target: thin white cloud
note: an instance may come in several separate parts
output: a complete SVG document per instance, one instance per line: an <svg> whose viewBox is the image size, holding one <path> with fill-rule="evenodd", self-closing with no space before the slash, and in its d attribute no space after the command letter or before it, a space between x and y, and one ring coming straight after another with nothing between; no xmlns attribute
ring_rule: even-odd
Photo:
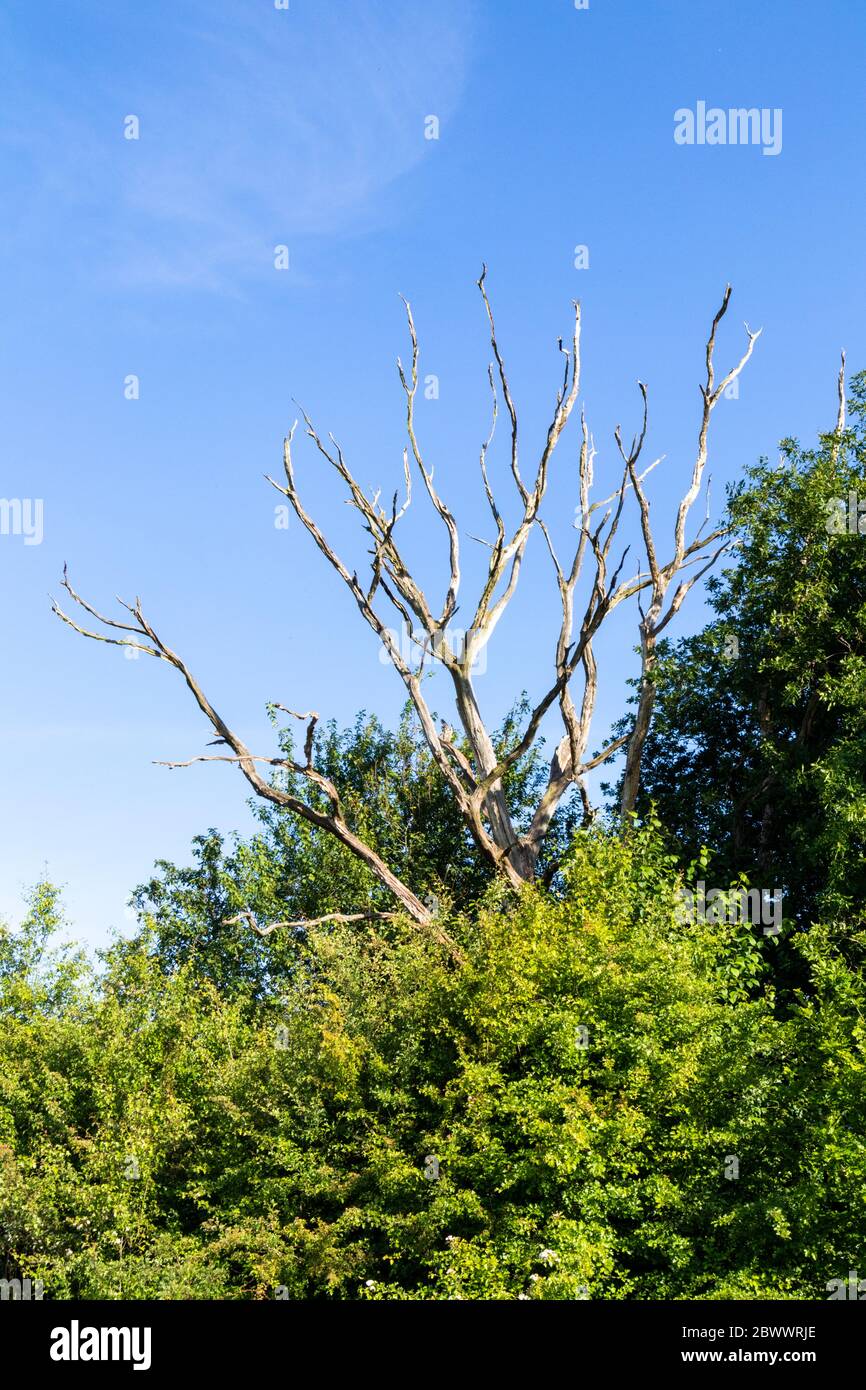
<svg viewBox="0 0 866 1390"><path fill-rule="evenodd" d="M83 258L110 280L231 290L253 275L269 272L273 245L356 231L382 218L381 194L432 152L422 128L426 114L437 114L444 126L458 105L465 77L471 6L454 0L365 1L364 5L293 0L288 13L234 0L187 0L182 7L97 7L106 56L99 67L97 93L73 92L61 60L53 96L31 112L18 141L30 151L32 181L21 215L25 223L49 197L55 219L73 243L87 224ZM141 118L141 139L124 142L121 121L130 112ZM140 67L135 61L136 39L152 41L158 35L159 65L145 42ZM105 128L104 112L117 111L110 129Z"/></svg>

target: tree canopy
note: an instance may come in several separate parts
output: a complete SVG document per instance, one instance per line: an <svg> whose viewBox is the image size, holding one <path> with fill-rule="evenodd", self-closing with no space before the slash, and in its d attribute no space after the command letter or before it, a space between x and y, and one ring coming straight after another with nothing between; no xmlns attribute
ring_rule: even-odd
<svg viewBox="0 0 866 1390"><path fill-rule="evenodd" d="M815 449L786 438L776 465L765 460L751 469L729 498L729 520L738 542L731 567L708 583L713 618L698 634L659 646L654 719L646 740L639 812L653 805L686 864L708 846L708 871L723 883L742 872L756 882L785 889L786 913L803 925L815 920L860 919L866 897L866 426L866 373L851 381L850 422L843 431L825 435Z"/></svg>

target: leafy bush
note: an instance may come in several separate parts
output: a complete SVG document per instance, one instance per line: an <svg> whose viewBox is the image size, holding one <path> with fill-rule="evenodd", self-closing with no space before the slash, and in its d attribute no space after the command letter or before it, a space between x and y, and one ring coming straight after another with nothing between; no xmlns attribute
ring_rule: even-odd
<svg viewBox="0 0 866 1390"><path fill-rule="evenodd" d="M167 972L152 931L107 952L100 975L0 939L0 1253L7 1271L43 1279L49 1297L547 1299L823 1297L827 1280L863 1263L866 1232L863 939L822 927L796 937L809 971L809 986L783 1014L768 980L774 941L749 927L683 922L676 910L677 877L652 828L621 839L596 830L579 835L567 858L561 899L529 888L519 900L493 886L480 907L448 922L465 958L458 964L407 922L312 932L276 992L228 996L196 968L195 953Z"/></svg>

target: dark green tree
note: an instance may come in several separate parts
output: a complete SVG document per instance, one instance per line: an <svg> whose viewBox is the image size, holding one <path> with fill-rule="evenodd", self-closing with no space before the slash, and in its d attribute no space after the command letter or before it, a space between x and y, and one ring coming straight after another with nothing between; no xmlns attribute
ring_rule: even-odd
<svg viewBox="0 0 866 1390"><path fill-rule="evenodd" d="M778 466L762 460L729 495L729 518L736 538L735 563L708 583L714 618L699 634L660 647L654 720L646 742L638 811L644 815L652 804L679 847L684 865L709 846L708 875L725 884L742 871L755 883L785 889L785 915L801 922L859 913L866 898L866 401L866 373L852 380L849 425L821 437L817 448L805 449L795 438L782 441Z"/></svg>

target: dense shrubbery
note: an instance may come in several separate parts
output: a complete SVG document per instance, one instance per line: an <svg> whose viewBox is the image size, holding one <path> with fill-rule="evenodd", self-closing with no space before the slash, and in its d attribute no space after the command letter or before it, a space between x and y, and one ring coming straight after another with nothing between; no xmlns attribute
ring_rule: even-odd
<svg viewBox="0 0 866 1390"><path fill-rule="evenodd" d="M624 840L596 831L579 836L567 860L562 898L529 889L520 901L490 888L482 905L448 924L466 954L460 966L409 924L321 930L298 942L274 992L253 981L230 996L197 969L195 953L167 969L155 928L109 951L97 978L77 955L45 953L57 906L44 888L20 933L0 938L0 1253L8 1272L41 1278L52 1297L275 1297L542 1298L825 1297L826 1282L862 1262L866 1248L866 993L861 972L864 937L817 927L795 941L808 966L809 989L780 1010L771 983L776 942L753 927L680 922L674 909L677 879L653 829Z"/></svg>

